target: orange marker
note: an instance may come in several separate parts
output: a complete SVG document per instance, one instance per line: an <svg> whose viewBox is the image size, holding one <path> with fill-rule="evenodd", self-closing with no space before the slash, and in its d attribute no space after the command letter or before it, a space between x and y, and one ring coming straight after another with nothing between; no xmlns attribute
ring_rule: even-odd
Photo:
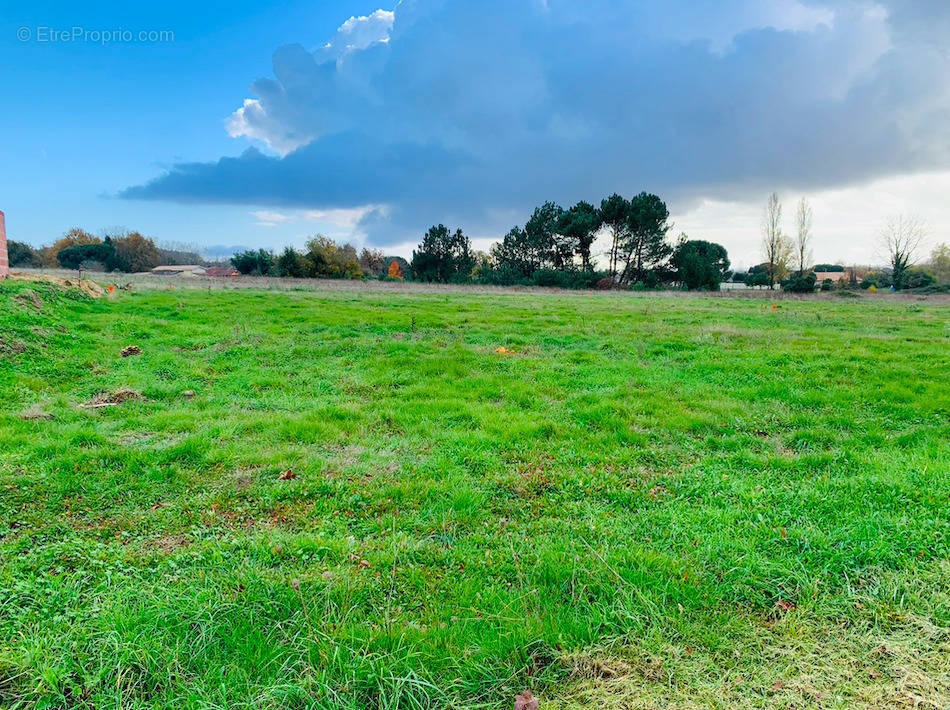
<svg viewBox="0 0 950 710"><path fill-rule="evenodd" d="M110 293L114 291L114 285L109 285L108 288L108 290Z"/></svg>

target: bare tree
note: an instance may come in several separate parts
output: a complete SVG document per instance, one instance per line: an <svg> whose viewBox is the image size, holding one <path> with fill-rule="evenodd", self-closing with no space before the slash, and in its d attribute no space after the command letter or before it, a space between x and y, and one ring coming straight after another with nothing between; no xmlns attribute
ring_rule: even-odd
<svg viewBox="0 0 950 710"><path fill-rule="evenodd" d="M811 207L806 198L802 197L799 201L796 214L797 234L795 245L795 252L799 276L803 276L806 269L810 267L810 263L812 256L811 244L812 238L812 220L813 216Z"/></svg>
<svg viewBox="0 0 950 710"><path fill-rule="evenodd" d="M773 192L769 197L766 208L762 226L763 240L763 253L765 260L770 289L774 288L775 283L780 282L786 273L793 249L792 241L781 231L782 207L777 194Z"/></svg>
<svg viewBox="0 0 950 710"><path fill-rule="evenodd" d="M915 216L907 217L900 215L889 219L880 234L880 241L892 268L892 284L897 291L902 288L907 269L915 263L916 254L926 233L924 222Z"/></svg>

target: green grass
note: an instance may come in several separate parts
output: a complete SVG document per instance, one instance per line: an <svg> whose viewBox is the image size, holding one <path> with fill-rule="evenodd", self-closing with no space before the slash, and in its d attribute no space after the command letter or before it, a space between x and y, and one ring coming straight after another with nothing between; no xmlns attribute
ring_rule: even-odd
<svg viewBox="0 0 950 710"><path fill-rule="evenodd" d="M625 296L226 292L121 293L95 301L44 284L0 284L0 706L117 708L510 707L514 693L530 686L549 707L834 707L950 704L950 308L913 302L783 301ZM92 410L80 404L126 386L146 398ZM144 353L123 359L118 351L133 343Z"/></svg>

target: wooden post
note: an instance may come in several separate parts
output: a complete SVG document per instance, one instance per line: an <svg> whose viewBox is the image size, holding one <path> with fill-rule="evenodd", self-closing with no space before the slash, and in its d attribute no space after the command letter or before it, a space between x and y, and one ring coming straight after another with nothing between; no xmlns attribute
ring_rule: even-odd
<svg viewBox="0 0 950 710"><path fill-rule="evenodd" d="M9 268L7 242L5 228L4 212L0 211L0 279L6 278L9 274Z"/></svg>

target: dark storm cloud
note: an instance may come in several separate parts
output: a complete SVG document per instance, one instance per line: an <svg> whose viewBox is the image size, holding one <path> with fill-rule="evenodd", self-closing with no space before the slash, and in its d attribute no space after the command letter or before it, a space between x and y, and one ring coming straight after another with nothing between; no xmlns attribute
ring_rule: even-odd
<svg viewBox="0 0 950 710"><path fill-rule="evenodd" d="M497 233L541 200L592 200L614 191L654 190L681 204L703 196L737 198L778 187L821 188L950 165L950 61L946 38L950 22L950 3L903 0L812 2L786 0L722 3L653 3L641 2L542 0L405 0L395 10L349 21L329 44L311 53L296 45L279 49L274 56L274 79L261 79L251 88L256 96L231 118L231 134L264 141L282 155L273 157L254 150L213 163L179 165L145 185L124 190L123 197L317 208L381 204L389 209L372 213L365 225L376 243L398 242L432 221L463 222L476 232Z"/></svg>

